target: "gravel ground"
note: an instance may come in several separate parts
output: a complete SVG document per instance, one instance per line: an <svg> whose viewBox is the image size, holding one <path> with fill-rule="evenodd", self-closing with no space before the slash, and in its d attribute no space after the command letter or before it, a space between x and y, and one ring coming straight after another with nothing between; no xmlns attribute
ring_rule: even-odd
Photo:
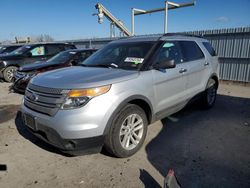
<svg viewBox="0 0 250 188"><path fill-rule="evenodd" d="M220 85L218 98L216 104L213 109L206 111L200 109L198 103L187 107L179 113L150 125L146 141L143 147L138 153L131 157L126 159L118 159L110 156L104 152L97 154L74 157L65 156L51 147L30 134L21 123L20 117L16 115L20 107L22 96L17 94L8 93L9 84L5 83L0 83L0 166L0 188L33 187L147 187L160 187L163 185L164 177L169 169L173 168L179 181L183 187L250 187L250 87L235 85L224 83ZM7 165L7 170L3 170L3 165Z"/></svg>

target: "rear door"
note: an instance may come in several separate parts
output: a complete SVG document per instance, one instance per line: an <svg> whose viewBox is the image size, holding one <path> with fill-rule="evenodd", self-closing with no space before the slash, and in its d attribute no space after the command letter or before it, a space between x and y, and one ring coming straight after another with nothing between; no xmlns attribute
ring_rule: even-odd
<svg viewBox="0 0 250 188"><path fill-rule="evenodd" d="M194 41L180 41L180 46L182 53L183 58L183 62L187 64L188 66L188 70L186 74L187 82L186 89L185 93L188 98L190 98L202 91L204 90L204 83L206 83L208 77L209 71L205 57L205 56L198 44Z"/></svg>
<svg viewBox="0 0 250 188"><path fill-rule="evenodd" d="M162 46L156 58L154 63L158 63L165 60L175 60L176 66L175 68L160 70L153 70L154 93L156 98L156 111L160 114L168 111L175 106L180 105L184 102L185 98L186 80L185 76L188 69L187 64L182 62L182 56L178 41L166 41Z"/></svg>

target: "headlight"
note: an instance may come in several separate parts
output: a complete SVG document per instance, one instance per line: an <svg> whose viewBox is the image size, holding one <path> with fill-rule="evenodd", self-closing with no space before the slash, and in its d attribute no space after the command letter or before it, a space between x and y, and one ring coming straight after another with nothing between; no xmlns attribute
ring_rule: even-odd
<svg viewBox="0 0 250 188"><path fill-rule="evenodd" d="M64 109L71 109L78 108L83 106L92 98L103 94L108 92L110 90L111 86L112 85L106 85L108 86L103 86L94 88L84 89L71 90L67 93L67 97L63 104L61 108Z"/></svg>
<svg viewBox="0 0 250 188"><path fill-rule="evenodd" d="M37 73L35 72L30 72L32 73L27 73L24 77L25 80L30 79L37 75Z"/></svg>
<svg viewBox="0 0 250 188"><path fill-rule="evenodd" d="M7 63L4 61L0 61L0 68L2 68L6 67Z"/></svg>

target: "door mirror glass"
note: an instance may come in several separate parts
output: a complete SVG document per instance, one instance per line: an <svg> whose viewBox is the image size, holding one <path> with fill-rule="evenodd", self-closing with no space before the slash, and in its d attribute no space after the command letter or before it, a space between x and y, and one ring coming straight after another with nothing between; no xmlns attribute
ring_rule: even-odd
<svg viewBox="0 0 250 188"><path fill-rule="evenodd" d="M176 66L175 60L171 59L173 60L165 60L158 62L160 63L155 64L154 68L157 69L166 69L175 68Z"/></svg>

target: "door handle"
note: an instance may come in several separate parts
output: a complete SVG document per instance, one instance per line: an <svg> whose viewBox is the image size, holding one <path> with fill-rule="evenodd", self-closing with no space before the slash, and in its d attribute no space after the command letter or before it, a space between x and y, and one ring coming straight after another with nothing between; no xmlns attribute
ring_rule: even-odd
<svg viewBox="0 0 250 188"><path fill-rule="evenodd" d="M204 65L204 66L208 66L209 64L209 62L205 62Z"/></svg>
<svg viewBox="0 0 250 188"><path fill-rule="evenodd" d="M179 73L182 73L187 72L187 69L183 68L182 67L179 71Z"/></svg>

